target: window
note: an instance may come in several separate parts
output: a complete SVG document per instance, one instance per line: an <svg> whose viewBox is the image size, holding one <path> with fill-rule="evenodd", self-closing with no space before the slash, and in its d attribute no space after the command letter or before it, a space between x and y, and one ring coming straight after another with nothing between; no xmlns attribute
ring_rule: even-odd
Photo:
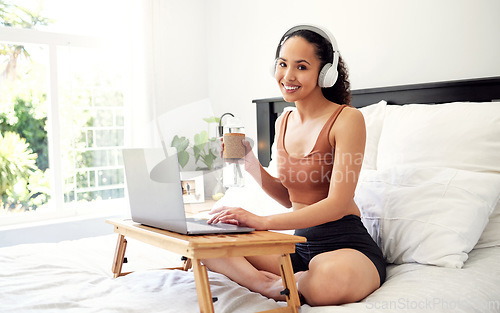
<svg viewBox="0 0 500 313"><path fill-rule="evenodd" d="M5 26L0 26L0 45L7 53L0 54L0 70L3 74L0 79L0 127L3 143L10 142L12 149L9 158L3 158L10 150L0 148L0 180L0 225L45 217L68 216L97 210L105 200L122 199L124 195L124 174L120 151L125 139L125 112L123 79L127 68L124 56L116 46L109 45L100 37L81 35L87 31L94 36L99 20L98 15L83 32L75 27L88 25L89 18L80 10L96 11L91 1L71 1L71 5L82 9L69 9L69 1L15 1L16 5L0 0L0 21ZM12 25L8 21L14 10L23 5L30 12L47 12L47 21L40 16L36 17L45 22L26 29ZM115 5L115 11L107 11L106 20L101 29L110 30L117 9L124 7L115 1L107 1L107 5ZM58 15L45 8L58 9L62 8L67 11L58 13L71 28L58 23ZM7 171L6 161L20 170L10 175ZM86 22L71 21L70 13L75 13L75 17L85 16ZM99 1L100 14L106 13ZM23 16L27 21L33 17ZM71 30L70 34L60 31Z"/></svg>
<svg viewBox="0 0 500 313"><path fill-rule="evenodd" d="M124 144L124 120L123 91L121 80L123 67L118 58L104 53L102 49L58 47L59 87L59 109L61 120L61 148L64 184L64 203L119 198L124 197L124 174L121 157L121 148Z"/></svg>

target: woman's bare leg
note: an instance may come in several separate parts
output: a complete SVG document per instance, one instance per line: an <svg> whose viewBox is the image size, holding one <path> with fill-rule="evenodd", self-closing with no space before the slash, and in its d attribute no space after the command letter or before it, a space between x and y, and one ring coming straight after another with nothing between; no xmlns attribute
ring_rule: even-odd
<svg viewBox="0 0 500 313"><path fill-rule="evenodd" d="M214 259L205 259L201 261L212 271L223 274L232 280L252 291L257 292L267 297L277 300L285 300L285 297L279 294L283 289L280 273L278 256L263 256L262 258L257 256L250 258L251 261L243 257L237 257ZM264 265L262 268L258 265Z"/></svg>
<svg viewBox="0 0 500 313"><path fill-rule="evenodd" d="M295 273L295 277L298 284L298 290L303 296L309 305L313 306L326 305L333 305L356 302L361 300L378 288L380 284L379 274L374 264L361 252L351 249L342 249L319 254L311 260L308 271ZM216 259L206 259L202 262L211 270L225 275L232 280L252 291L257 292L269 298L277 300L285 300L284 296L279 294L283 289L279 266L278 256L265 256L248 258L239 257Z"/></svg>
<svg viewBox="0 0 500 313"><path fill-rule="evenodd" d="M333 305L356 302L361 300L370 294L380 286L380 280L378 272L374 264L361 252L351 249L342 249L334 251L328 252L318 255L312 259L309 265L309 270L305 272L299 277L297 277L299 291L303 296L309 305L313 306L324 305Z"/></svg>

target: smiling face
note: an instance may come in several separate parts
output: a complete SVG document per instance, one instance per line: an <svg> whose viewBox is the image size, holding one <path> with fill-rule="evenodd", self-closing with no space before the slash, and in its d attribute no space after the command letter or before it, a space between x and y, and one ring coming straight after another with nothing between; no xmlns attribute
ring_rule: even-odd
<svg viewBox="0 0 500 313"><path fill-rule="evenodd" d="M294 102L304 100L312 96L315 96L318 91L321 95L321 89L318 84L318 76L321 63L316 54L315 47L305 39L299 36L295 36L286 40L280 50L276 65L275 77L280 87L284 100L288 102Z"/></svg>

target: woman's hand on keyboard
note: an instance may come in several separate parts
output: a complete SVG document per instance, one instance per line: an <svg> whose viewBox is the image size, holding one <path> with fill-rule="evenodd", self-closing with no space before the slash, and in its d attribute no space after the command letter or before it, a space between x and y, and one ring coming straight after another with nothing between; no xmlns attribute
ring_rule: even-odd
<svg viewBox="0 0 500 313"><path fill-rule="evenodd" d="M213 209L208 214L215 214L212 218L208 220L209 224L221 223L225 223L254 228L257 230L267 230L266 223L267 218L253 214L241 208L237 207L230 207L225 206Z"/></svg>

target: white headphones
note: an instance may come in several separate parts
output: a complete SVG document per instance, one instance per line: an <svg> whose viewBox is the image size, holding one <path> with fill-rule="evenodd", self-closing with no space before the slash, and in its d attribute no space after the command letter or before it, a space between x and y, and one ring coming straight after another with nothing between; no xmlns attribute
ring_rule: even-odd
<svg viewBox="0 0 500 313"><path fill-rule="evenodd" d="M319 73L318 80L318 85L322 88L328 88L333 86L337 80L338 76L338 70L337 70L339 58L339 52L337 44L335 39L331 33L326 29L317 26L309 25L298 25L291 28L283 35L283 39L280 45L286 40L288 35L296 31L301 30L308 30L313 32L321 36L327 40L332 45L333 53L333 59L331 63L325 64ZM276 69L277 60L276 59L272 68L272 76L274 77Z"/></svg>

